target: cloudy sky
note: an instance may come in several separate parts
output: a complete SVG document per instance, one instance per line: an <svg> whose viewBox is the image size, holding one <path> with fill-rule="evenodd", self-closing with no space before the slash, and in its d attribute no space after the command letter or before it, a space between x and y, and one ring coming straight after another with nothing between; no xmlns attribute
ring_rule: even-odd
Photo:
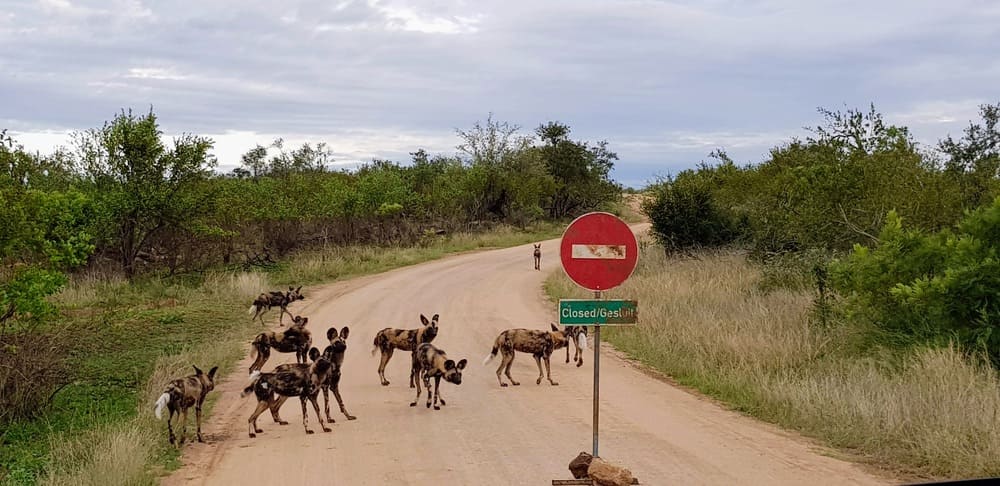
<svg viewBox="0 0 1000 486"><path fill-rule="evenodd" d="M977 119L978 104L1000 102L1000 2L989 0L691 0L687 1L615 0L402 1L398 0L266 1L257 0L0 0L0 128L9 128L25 146L45 152L69 142L68 132L100 126L122 108L154 109L168 135L189 132L214 138L221 170L231 170L245 150L279 136L292 143L327 141L339 163L349 164L377 157L403 161L417 148L444 154L455 153L455 128L466 128L490 114L530 130L551 119L570 125L575 139L607 140L620 157L613 177L633 187L695 164L716 148L725 148L738 162L759 162L771 147L821 122L815 108L865 107L873 101L890 122L909 126L920 141L929 144Z"/></svg>

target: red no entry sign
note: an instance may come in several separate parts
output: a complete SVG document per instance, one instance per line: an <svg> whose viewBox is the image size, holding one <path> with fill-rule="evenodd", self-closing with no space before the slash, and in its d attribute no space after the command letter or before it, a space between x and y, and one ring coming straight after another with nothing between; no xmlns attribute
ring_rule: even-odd
<svg viewBox="0 0 1000 486"><path fill-rule="evenodd" d="M626 223L612 214L601 212L592 212L576 218L566 229L561 240L560 255L563 267L568 276L580 286L593 291L604 291L620 285L631 275L637 263L638 247L634 234Z"/></svg>

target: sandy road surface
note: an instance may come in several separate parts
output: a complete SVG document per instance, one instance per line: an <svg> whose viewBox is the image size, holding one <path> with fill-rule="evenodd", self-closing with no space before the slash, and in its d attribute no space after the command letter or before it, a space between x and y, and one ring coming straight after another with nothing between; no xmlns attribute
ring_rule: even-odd
<svg viewBox="0 0 1000 486"><path fill-rule="evenodd" d="M537 370L531 356L518 354L512 373L522 386L500 389L494 375L498 360L483 368L482 362L499 330L512 327L544 328L556 315L541 295L543 276L558 268L557 239L543 244L543 272L533 271L530 246L457 256L373 276L306 290L309 300L296 304L295 312L309 317L316 343L323 343L327 327L349 325L351 331L341 387L347 409L359 419L347 422L334 403L332 433L321 433L310 406L310 423L317 434L304 434L298 400L288 400L281 414L291 425L277 426L265 412L258 421L264 432L255 439L248 438L246 420L255 405L253 397L239 398L249 361L217 388L222 395L206 428L211 443L190 445L183 459L185 466L163 481L167 484L495 485L546 485L553 479L569 479L567 464L578 452L591 450L592 349L581 369L565 363L562 349L553 361L553 376L560 386L534 385ZM609 352L602 354L601 456L626 464L645 485L684 484L884 484L854 465L827 456L804 440L739 415L648 376ZM417 327L419 314L440 314L440 334L434 342L454 359L467 358L470 363L460 387L442 382L442 394L449 404L440 411L408 405L415 393L408 386L409 353L396 353L386 370L391 386L380 386L376 371L378 360L369 354L374 334L383 327ZM294 357L276 352L265 366L265 371Z"/></svg>

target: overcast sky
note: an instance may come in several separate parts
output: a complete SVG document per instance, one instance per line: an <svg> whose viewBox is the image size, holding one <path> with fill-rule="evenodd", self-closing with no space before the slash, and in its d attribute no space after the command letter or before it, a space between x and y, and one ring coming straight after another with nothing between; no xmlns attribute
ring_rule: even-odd
<svg viewBox="0 0 1000 486"><path fill-rule="evenodd" d="M245 150L279 136L292 143L327 141L340 164L382 158L404 162L415 149L452 155L458 142L454 132L488 116L521 125L526 133L550 119L570 125L574 139L607 140L621 158L612 176L632 187L698 163L714 148L725 148L740 163L760 162L772 147L821 122L815 108L865 107L873 101L890 122L909 126L919 141L930 144L978 119L978 104L1000 102L1000 2L992 0L716 0L664 1L642 0L424 1L0 0L0 129L8 127L25 146L45 152L69 142L69 131L98 127L122 108L154 109L166 133L190 132L214 138L221 170L231 170Z"/></svg>

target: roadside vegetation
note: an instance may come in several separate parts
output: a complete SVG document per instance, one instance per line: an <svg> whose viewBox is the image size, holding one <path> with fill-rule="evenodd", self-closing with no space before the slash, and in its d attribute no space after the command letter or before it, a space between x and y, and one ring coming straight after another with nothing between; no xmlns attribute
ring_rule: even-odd
<svg viewBox="0 0 1000 486"><path fill-rule="evenodd" d="M1000 104L981 106L982 121L972 122L959 139L948 137L934 147L919 147L905 127L891 126L875 111L821 112L826 123L812 130L810 137L781 144L760 164L739 167L720 150L712 154L714 162L666 178L652 186L644 208L653 223L636 274L610 296L639 299L641 324L634 328L609 330L607 339L628 355L743 412L795 429L885 468L929 477L964 478L1000 475L1000 283L997 279L1000 244ZM546 282L552 297L587 297L559 273Z"/></svg>
<svg viewBox="0 0 1000 486"><path fill-rule="evenodd" d="M75 134L71 148L48 154L28 153L4 132L0 132L0 484L147 484L177 461L149 407L167 380L191 373L191 364L220 365L224 374L243 354L247 339L260 327L250 322L245 310L259 293L289 285L311 285L421 262L457 252L516 245L558 236L568 218L593 209L620 211L621 188L608 177L617 156L604 144L570 140L568 127L557 123L542 124L531 136L492 118L458 134L458 155L432 155L417 149L407 164L376 160L354 171L333 171L329 150L321 144L287 150L279 139L270 147L254 147L243 156L243 165L228 175L216 172L209 139L190 134L164 141L155 115L123 111L100 128Z"/></svg>

